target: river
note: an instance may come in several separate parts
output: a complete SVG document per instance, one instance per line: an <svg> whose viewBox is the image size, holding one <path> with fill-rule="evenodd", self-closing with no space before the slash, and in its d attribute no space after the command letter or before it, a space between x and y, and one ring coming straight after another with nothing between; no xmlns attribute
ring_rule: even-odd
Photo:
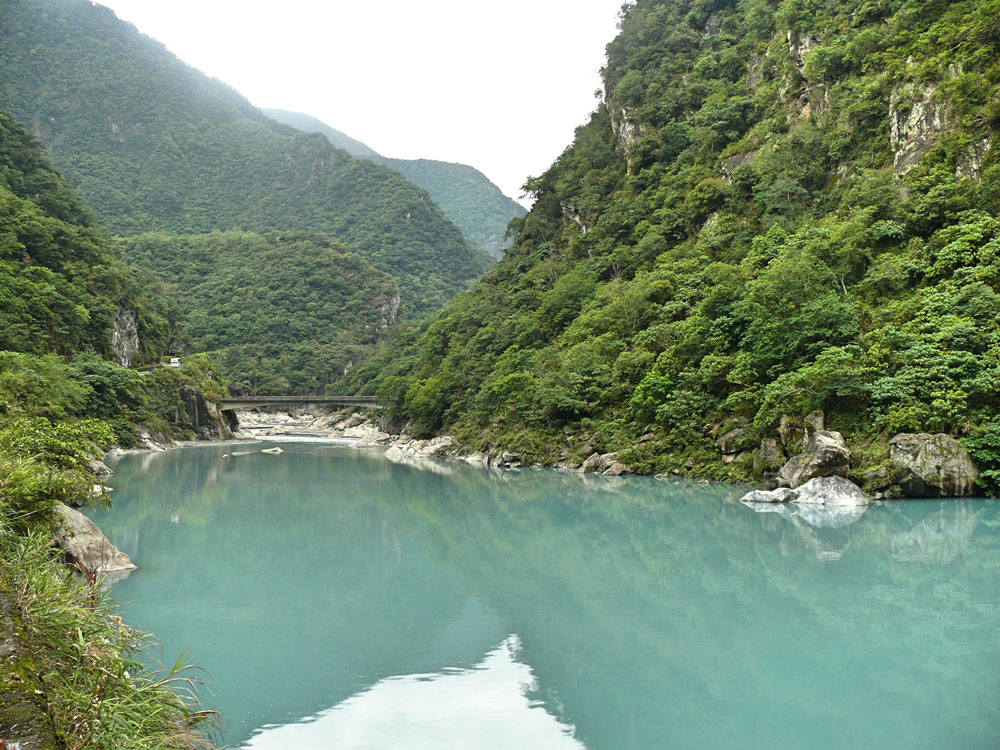
<svg viewBox="0 0 1000 750"><path fill-rule="evenodd" d="M738 488L642 478L607 479L548 470L495 471L452 462L417 467L392 463L378 452L318 444L282 443L283 455L223 456L241 447L218 445L123 457L114 467L114 507L89 513L141 568L111 590L126 620L158 635L164 651L150 655L171 666L184 649L213 688L202 699L230 719L223 738L232 746L260 750L364 749L589 750L836 748L997 748L1000 744L1000 503L978 500L908 500L873 506L857 520L760 513L736 502Z"/></svg>

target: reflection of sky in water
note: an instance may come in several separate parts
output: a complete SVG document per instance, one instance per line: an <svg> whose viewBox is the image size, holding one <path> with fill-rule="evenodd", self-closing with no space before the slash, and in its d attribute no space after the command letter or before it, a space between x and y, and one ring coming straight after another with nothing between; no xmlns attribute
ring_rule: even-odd
<svg viewBox="0 0 1000 750"><path fill-rule="evenodd" d="M517 661L519 642L517 636L510 636L473 669L454 669L435 674L419 674L390 677L314 717L295 723L261 728L243 747L247 750L316 750L332 748L343 750L379 749L434 750L453 748L488 750L567 750L583 748L572 736L572 728L562 724L528 696L537 687L530 667Z"/></svg>

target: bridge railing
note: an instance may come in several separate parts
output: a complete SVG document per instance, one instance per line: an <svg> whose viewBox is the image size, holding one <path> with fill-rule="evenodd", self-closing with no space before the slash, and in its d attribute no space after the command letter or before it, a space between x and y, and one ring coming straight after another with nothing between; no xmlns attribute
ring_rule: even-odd
<svg viewBox="0 0 1000 750"><path fill-rule="evenodd" d="M347 406L366 408L375 408L379 406L378 398L374 396L255 396L253 397L228 397L220 399L216 402L220 410L230 410L241 407L249 408L277 404L295 404L299 405L314 404L323 404Z"/></svg>

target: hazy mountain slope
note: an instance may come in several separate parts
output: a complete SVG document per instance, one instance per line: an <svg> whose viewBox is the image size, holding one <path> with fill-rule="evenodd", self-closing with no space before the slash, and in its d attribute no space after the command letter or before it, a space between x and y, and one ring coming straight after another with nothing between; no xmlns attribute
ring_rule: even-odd
<svg viewBox="0 0 1000 750"><path fill-rule="evenodd" d="M143 231L204 232L219 229L323 231L335 235L353 251L398 280L406 313L425 313L439 306L489 266L487 256L469 244L423 193L391 170L349 156L318 136L302 134L271 121L230 88L190 68L107 9L84 0L7 0L0 15L0 105L28 126L49 148L55 161L113 232L126 235Z"/></svg>
<svg viewBox="0 0 1000 750"><path fill-rule="evenodd" d="M379 337L396 322L400 295L393 279L342 248L328 237L306 233L273 233L218 232L202 235L144 234L121 242L125 258L144 268L163 284L165 293L185 309L185 333L192 344L211 353L229 380L243 383L259 394L322 393L326 384L343 375L346 368L363 358Z"/></svg>
<svg viewBox="0 0 1000 750"><path fill-rule="evenodd" d="M825 409L830 426L847 434L859 472L885 460L885 439L899 431L941 431L970 436L1000 465L1000 233L1000 164L996 155L1000 124L1000 2L810 2L641 0L625 9L621 34L608 47L604 102L555 164L531 186L537 198L506 257L472 289L348 381L382 393L415 432L453 431L475 448L507 447L533 459L578 461L590 450L623 449L622 457L638 469L746 478L776 459L754 449L765 438L779 439L779 423L793 429L814 409ZM725 463L716 441L728 433Z"/></svg>
<svg viewBox="0 0 1000 750"><path fill-rule="evenodd" d="M467 239L485 249L495 258L500 258L509 243L504 234L511 219L523 217L527 210L506 196L483 174L469 165L424 159L410 160L383 157L364 144L332 128L319 120L308 115L280 110L262 110L274 119L304 132L322 133L334 145L358 157L384 165L402 174L406 179L424 189L449 219L457 225Z"/></svg>
<svg viewBox="0 0 1000 750"><path fill-rule="evenodd" d="M378 153L363 143L333 128L316 118L306 114L279 109L261 108L262 112L272 119L306 133L322 133L336 148L344 150L356 158L370 158L374 160L382 158Z"/></svg>

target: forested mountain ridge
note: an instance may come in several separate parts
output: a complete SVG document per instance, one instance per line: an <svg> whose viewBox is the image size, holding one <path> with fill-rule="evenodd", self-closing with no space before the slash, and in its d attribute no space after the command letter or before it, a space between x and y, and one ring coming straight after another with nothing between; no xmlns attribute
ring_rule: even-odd
<svg viewBox="0 0 1000 750"><path fill-rule="evenodd" d="M949 432L968 441L990 484L1000 463L1000 167L995 148L1000 127L1000 2L756 0L639 1L623 8L620 34L607 48L604 101L550 170L527 184L537 199L505 258L469 292L354 373L347 382L384 396L415 433L453 432L468 448L517 450L525 460L578 462L592 450L616 451L633 469L747 479L770 460L756 446L819 408L849 440L859 471L885 460L885 441L897 431Z"/></svg>
<svg viewBox="0 0 1000 750"><path fill-rule="evenodd" d="M299 133L268 118L233 90L183 64L158 43L142 35L105 8L83 0L5 0L0 21L0 106L29 127L50 150L53 160L95 210L109 231L124 235L150 231L201 233L225 229L318 231L331 234L376 267L392 275L400 285L404 315L425 314L441 305L489 267L489 257L468 243L423 192L392 171L337 150L320 136Z"/></svg>
<svg viewBox="0 0 1000 750"><path fill-rule="evenodd" d="M204 235L145 234L120 241L123 257L152 274L163 285L163 293L184 310L184 331L192 345L211 354L227 378L262 394L323 394L324 388L365 356L382 335L396 323L401 298L394 280L323 235L293 232L258 234L239 232L217 232Z"/></svg>
<svg viewBox="0 0 1000 750"><path fill-rule="evenodd" d="M469 165L426 159L409 160L383 157L366 145L308 115L282 110L264 109L264 113L278 121L305 132L322 133L335 146L347 151L357 158L369 160L388 167L402 174L406 179L424 189L449 219L457 225L467 239L483 248L495 258L501 258L509 242L506 236L507 226L512 219L524 217L527 210L505 195L480 171Z"/></svg>

